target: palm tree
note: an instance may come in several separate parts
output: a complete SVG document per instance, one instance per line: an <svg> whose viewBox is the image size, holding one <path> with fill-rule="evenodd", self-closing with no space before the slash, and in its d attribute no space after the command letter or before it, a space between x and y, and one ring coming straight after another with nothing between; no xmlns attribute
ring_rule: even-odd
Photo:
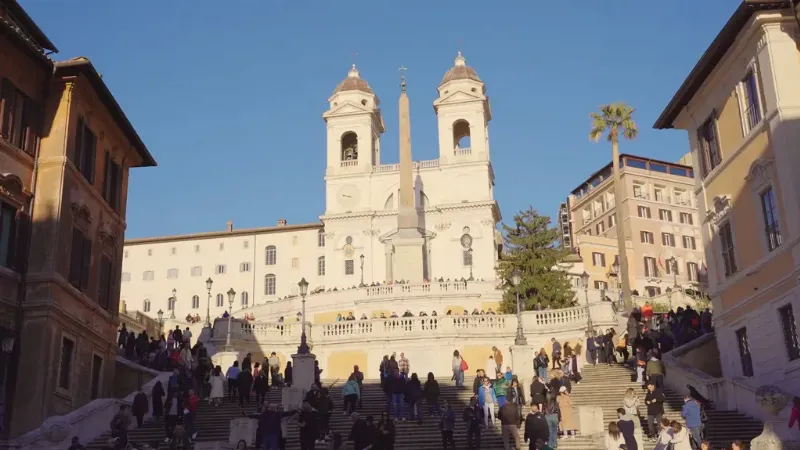
<svg viewBox="0 0 800 450"><path fill-rule="evenodd" d="M607 139L611 142L612 152L612 160L615 194L615 217L620 271L618 275L621 282L623 299L627 310L631 310L633 306L626 253L626 238L621 207L616 207L621 204L624 193L623 187L620 181L620 170L619 137L621 133L624 138L630 140L634 139L638 133L637 126L632 117L635 109L623 103L614 103L607 105L602 105L599 112L592 112L590 116L592 120L592 125L589 135L591 141L598 142L603 135L607 133Z"/></svg>

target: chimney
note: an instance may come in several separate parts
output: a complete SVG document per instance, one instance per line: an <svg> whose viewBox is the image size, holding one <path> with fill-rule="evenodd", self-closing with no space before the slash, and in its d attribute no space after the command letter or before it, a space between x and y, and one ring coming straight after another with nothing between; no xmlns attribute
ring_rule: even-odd
<svg viewBox="0 0 800 450"><path fill-rule="evenodd" d="M277 223L278 228L279 227L282 227L287 225L287 220L285 219L279 219Z"/></svg>
<svg viewBox="0 0 800 450"><path fill-rule="evenodd" d="M228 232L232 232L233 230L233 222L229 220L228 222L227 220L227 230Z"/></svg>

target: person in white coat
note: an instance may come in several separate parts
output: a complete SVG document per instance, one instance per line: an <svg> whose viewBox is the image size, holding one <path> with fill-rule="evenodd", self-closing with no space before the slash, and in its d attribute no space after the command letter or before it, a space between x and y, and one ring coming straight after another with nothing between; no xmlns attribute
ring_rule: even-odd
<svg viewBox="0 0 800 450"><path fill-rule="evenodd" d="M221 404L224 396L224 384L225 378L221 372L221 366L216 366L213 371L209 378L209 382L211 386L209 401L217 406Z"/></svg>
<svg viewBox="0 0 800 450"><path fill-rule="evenodd" d="M489 355L487 362L486 360L485 370L486 376L490 378L490 379L494 379L497 372L497 366L494 359L493 355Z"/></svg>
<svg viewBox="0 0 800 450"><path fill-rule="evenodd" d="M605 436L605 450L619 450L621 446L625 445L625 441L623 436L618 427L616 421L611 421L608 426L607 432Z"/></svg>
<svg viewBox="0 0 800 450"><path fill-rule="evenodd" d="M672 450L692 450L691 443L691 439L690 434L688 428L682 425L676 421L672 421L670 425L674 434L669 442L673 445Z"/></svg>

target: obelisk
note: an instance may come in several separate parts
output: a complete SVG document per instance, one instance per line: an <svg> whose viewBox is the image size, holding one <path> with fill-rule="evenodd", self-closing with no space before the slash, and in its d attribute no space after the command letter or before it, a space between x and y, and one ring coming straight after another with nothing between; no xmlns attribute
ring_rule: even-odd
<svg viewBox="0 0 800 450"><path fill-rule="evenodd" d="M399 100L399 146L400 186L398 216L398 231L393 241L395 256L395 266L393 272L395 280L402 280L408 282L422 282L424 277L423 251L424 239L419 229L419 219L415 204L415 194L412 164L409 101L406 91L406 81L404 74L401 79L401 92ZM403 73L406 68L400 68Z"/></svg>

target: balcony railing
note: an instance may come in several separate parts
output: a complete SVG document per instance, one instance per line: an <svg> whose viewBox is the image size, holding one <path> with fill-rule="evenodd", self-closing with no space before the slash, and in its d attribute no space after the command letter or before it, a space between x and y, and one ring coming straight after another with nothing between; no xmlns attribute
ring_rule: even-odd
<svg viewBox="0 0 800 450"><path fill-rule="evenodd" d="M467 147L468 148L455 148L454 151L454 155L459 156L466 156L471 154L471 148Z"/></svg>
<svg viewBox="0 0 800 450"><path fill-rule="evenodd" d="M412 169L416 170L420 169L429 168L434 168L439 167L439 160L437 159L432 160L416 161L412 162ZM385 164L373 167L373 172L381 173L399 171L400 167L399 163L392 164Z"/></svg>
<svg viewBox="0 0 800 450"><path fill-rule="evenodd" d="M354 167L358 165L358 160L344 160L346 161L341 161L340 166L343 167Z"/></svg>

